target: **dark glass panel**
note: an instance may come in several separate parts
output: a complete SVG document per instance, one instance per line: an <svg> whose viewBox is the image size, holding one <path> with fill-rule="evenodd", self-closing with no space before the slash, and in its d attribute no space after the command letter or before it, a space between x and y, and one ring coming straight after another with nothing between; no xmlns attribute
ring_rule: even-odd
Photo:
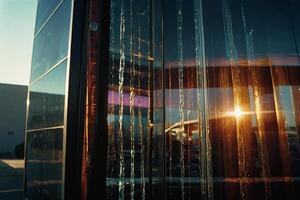
<svg viewBox="0 0 300 200"><path fill-rule="evenodd" d="M151 31L150 27L150 23L152 8L149 0L134 0L130 1L116 0L111 1L110 64L110 73L109 82L108 105L109 110L108 117L108 138L107 183L106 199L120 199L124 198L139 199L145 199L148 194L149 180L148 176L149 172L149 151L150 127L150 113L151 79L150 81L152 60L151 57L151 40L150 35Z"/></svg>
<svg viewBox="0 0 300 200"><path fill-rule="evenodd" d="M162 46L163 42L162 31L162 15L163 17L161 0L152 0L152 29L153 33L152 38L152 51L153 63L151 71L151 89L150 87L151 93L150 106L151 114L150 119L152 123L151 127L152 127L150 134L149 141L149 150L150 154L149 157L152 161L151 166L149 165L150 170L151 174L149 174L151 187L152 191L149 189L149 198L158 199L162 199L164 194L164 178L165 172L164 161L164 150L165 146L164 129L164 92L163 85L164 87L163 66L163 50Z"/></svg>
<svg viewBox="0 0 300 200"><path fill-rule="evenodd" d="M292 188L297 187L298 173L294 166L298 166L299 150L299 142L295 119L299 114L293 104L293 97L298 98L291 92L295 84L289 79L289 73L293 70L293 75L299 77L298 66L300 65L296 32L298 28L294 20L298 15L290 9L298 5L293 1L269 0L265 1L241 0L224 0L204 2L204 14L205 50L206 55L208 88L207 96L209 109L209 129L211 148L211 160L213 184L213 192L215 199L297 199L298 193Z"/></svg>
<svg viewBox="0 0 300 200"><path fill-rule="evenodd" d="M59 4L59 3L63 1L64 0L39 0L38 3L36 19L35 29L35 33L40 30L42 26L57 7Z"/></svg>
<svg viewBox="0 0 300 200"><path fill-rule="evenodd" d="M28 120L28 125L27 129L29 130L63 125L64 112L65 88L66 74L67 60L66 60L45 76L33 84L32 84L30 88Z"/></svg>
<svg viewBox="0 0 300 200"><path fill-rule="evenodd" d="M268 0L264 1L248 0L214 0L210 1L192 0L167 0L165 5L164 48L166 76L165 85L166 135L167 199L188 199L196 196L205 199L297 199L299 192L295 188L299 187L299 158L300 154L299 133L299 67L300 63L298 46L299 40L299 25L294 21L300 17L296 11L300 4L293 0Z"/></svg>
<svg viewBox="0 0 300 200"><path fill-rule="evenodd" d="M108 99L108 124L109 128L107 178L107 199L144 198L148 191L144 189L142 171L144 163L150 163L151 173L149 173L152 189L150 196L159 199L166 186L166 199L297 199L299 195L299 161L300 156L299 129L300 125L299 86L299 27L297 23L299 4L294 0L268 0L264 1L252 0L213 0L209 1L195 0L166 0L163 11L155 7L156 1L143 10L148 1L130 1L114 0L111 7L110 80ZM156 11L164 13L164 25L163 30L155 26L161 22L149 14ZM153 153L141 159L144 150ZM148 14L155 24L151 27ZM164 37L160 39L162 30ZM161 52L165 57L160 57Z"/></svg>
<svg viewBox="0 0 300 200"><path fill-rule="evenodd" d="M34 41L33 53L32 57L31 78L31 82L35 80L56 64L60 61L67 56L68 51L69 31L70 26L71 4L71 0L67 0L63 2L63 3L47 23L43 29L36 37Z"/></svg>
<svg viewBox="0 0 300 200"><path fill-rule="evenodd" d="M62 199L62 176L63 150L63 129L55 129L51 130L47 130L32 132L27 133L26 163L26 181L25 196L29 199L46 199L57 200Z"/></svg>
<svg viewBox="0 0 300 200"><path fill-rule="evenodd" d="M166 169L166 193L167 199L193 199L196 197L199 199L209 199L207 192L206 160L205 135L203 131L206 129L204 98L203 87L203 70L196 68L196 55L199 60L198 63L202 62L203 57L199 57L198 50L202 51L201 47L195 48L197 42L201 40L202 33L199 32L195 37L195 23L200 23L194 19L194 15L197 14L200 22L202 13L195 10L200 2L191 0L183 1L179 0L175 1L167 0L165 6L164 37L165 39L164 44L165 94L165 100L164 104L165 108L165 125L166 153L165 157Z"/></svg>

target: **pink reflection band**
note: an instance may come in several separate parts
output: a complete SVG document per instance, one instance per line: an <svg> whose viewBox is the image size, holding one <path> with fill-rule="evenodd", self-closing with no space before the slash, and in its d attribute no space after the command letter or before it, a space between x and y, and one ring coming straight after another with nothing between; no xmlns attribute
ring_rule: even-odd
<svg viewBox="0 0 300 200"><path fill-rule="evenodd" d="M135 96L134 99L134 106L137 107L148 108L148 97L142 96ZM111 91L110 89L108 96L108 103L111 104L116 105L120 105L119 98L119 93L114 91ZM124 93L124 97L123 104L125 106L130 106L130 95L128 93Z"/></svg>

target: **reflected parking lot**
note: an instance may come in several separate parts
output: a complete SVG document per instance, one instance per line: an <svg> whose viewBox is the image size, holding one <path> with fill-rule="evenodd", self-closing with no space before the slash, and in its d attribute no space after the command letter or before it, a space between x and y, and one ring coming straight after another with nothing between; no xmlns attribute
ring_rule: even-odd
<svg viewBox="0 0 300 200"><path fill-rule="evenodd" d="M21 200L23 196L23 176L24 164L24 160L16 159L0 159L0 199Z"/></svg>

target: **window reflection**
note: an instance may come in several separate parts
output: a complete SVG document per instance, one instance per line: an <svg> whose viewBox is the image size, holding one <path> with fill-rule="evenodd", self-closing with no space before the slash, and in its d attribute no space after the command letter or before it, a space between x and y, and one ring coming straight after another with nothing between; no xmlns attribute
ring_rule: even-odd
<svg viewBox="0 0 300 200"><path fill-rule="evenodd" d="M26 187L27 197L31 199L54 199L56 200L61 199L62 191L61 192L62 184L62 172L63 174L62 165L62 141L63 129L52 129L54 130L49 130L30 132L27 134L26 171Z"/></svg>
<svg viewBox="0 0 300 200"><path fill-rule="evenodd" d="M293 34L299 29L292 20L298 15L291 10L291 5L298 6L294 1L252 1L226 0L195 3L189 1L184 4L179 0L175 4L167 3L166 10L166 35L177 32L174 36L166 38L166 91L167 163L167 196L177 199L182 198L190 198L201 194L204 198L225 199L266 199L270 198L295 199L298 193L292 189L298 186L297 180L298 173L296 169L300 146L296 127L297 107L294 100L298 96L292 89L296 83L289 78L292 71L293 76L299 76L298 68L299 62L297 47L297 35ZM192 137L196 133L199 137ZM195 13L189 11L194 9Z"/></svg>
<svg viewBox="0 0 300 200"><path fill-rule="evenodd" d="M38 33L43 25L47 20L52 13L54 12L57 7L63 0L53 0L49 2L48 0L40 0L38 4L36 21L35 30L35 34Z"/></svg>
<svg viewBox="0 0 300 200"><path fill-rule="evenodd" d="M109 138L108 143L107 187L107 199L128 198L145 199L148 185L149 162L148 155L148 146L147 139L149 138L150 102L150 67L151 63L150 50L150 1L121 1L111 1L111 33L110 46L110 81L108 97L108 103L109 111L107 120L109 129L108 134Z"/></svg>
<svg viewBox="0 0 300 200"><path fill-rule="evenodd" d="M164 186L167 199L192 199L196 197L203 199L297 199L299 183L298 179L300 150L299 137L299 66L300 62L298 48L300 27L295 22L300 17L296 11L300 4L294 0L284 1L223 0L201 1L186 0L165 1L164 8L163 41L157 36L162 30L150 21L160 15L156 12L151 16L152 9L159 10L155 5L146 7L147 1L140 1L111 1L110 80L108 99L109 111L108 115L109 135L107 177L107 199L144 198L147 193L147 179L155 191L164 192ZM151 169L143 172L152 161ZM151 31L154 35L157 41L153 42ZM160 55L164 56L161 64Z"/></svg>
<svg viewBox="0 0 300 200"><path fill-rule="evenodd" d="M56 64L67 56L70 21L70 16L71 0L65 0L62 4L49 20L43 29L38 34L35 38L34 43L32 59L31 76L31 83L46 72Z"/></svg>
<svg viewBox="0 0 300 200"><path fill-rule="evenodd" d="M28 107L26 144L25 167L25 185L24 196L28 199L48 199L59 200L64 198L63 168L64 164L64 132L65 124L64 120L65 112L65 96L67 76L68 58L69 31L70 27L71 6L72 0L62 0L62 4L60 0L51 1L41 0L38 3L38 7L36 25L36 32L32 57L31 78L29 89Z"/></svg>
<svg viewBox="0 0 300 200"><path fill-rule="evenodd" d="M28 122L28 130L51 127L59 126L63 126L64 109L65 87L66 72L66 68L67 62L65 61L44 77L39 80L30 87L30 92Z"/></svg>

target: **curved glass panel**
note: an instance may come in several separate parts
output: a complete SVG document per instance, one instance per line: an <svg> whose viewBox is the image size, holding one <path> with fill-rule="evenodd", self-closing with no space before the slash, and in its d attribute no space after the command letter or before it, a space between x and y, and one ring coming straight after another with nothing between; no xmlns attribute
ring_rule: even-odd
<svg viewBox="0 0 300 200"><path fill-rule="evenodd" d="M31 74L31 83L46 72L56 64L67 56L68 50L69 32L70 26L71 4L71 0L65 0L55 13L50 19L42 30L35 38L34 43L32 59Z"/></svg>
<svg viewBox="0 0 300 200"><path fill-rule="evenodd" d="M68 49L72 8L73 0L65 0L60 4L56 1L50 1L40 0L38 6L37 25L46 22L40 32L35 36L31 70L31 81L29 87L29 92L27 112L27 134L26 141L25 170L25 180L24 197L31 200L36 199L48 199L59 200L64 199L64 164L65 154L64 131L65 125L64 118L66 115L65 97L68 65ZM49 19L45 16L50 15L55 8L56 10Z"/></svg>

